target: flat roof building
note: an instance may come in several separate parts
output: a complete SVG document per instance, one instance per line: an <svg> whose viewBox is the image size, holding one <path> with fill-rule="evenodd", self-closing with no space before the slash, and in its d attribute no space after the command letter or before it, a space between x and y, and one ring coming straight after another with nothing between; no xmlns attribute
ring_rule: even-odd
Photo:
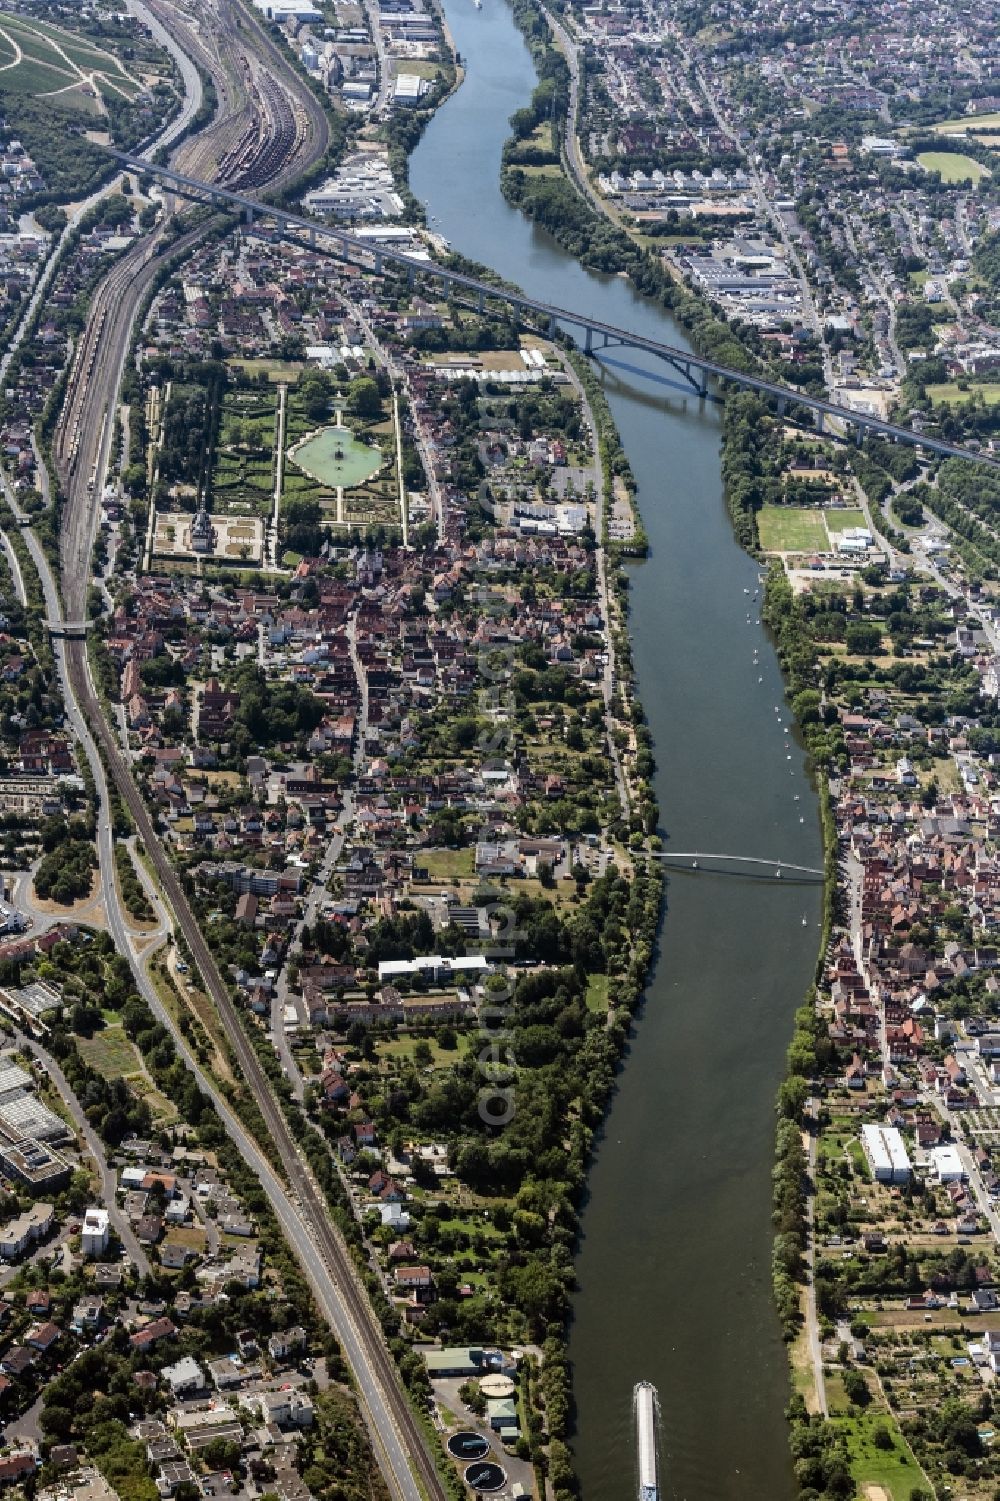
<svg viewBox="0 0 1000 1501"><path fill-rule="evenodd" d="M934 1149L931 1154L931 1159L938 1183L962 1182L967 1176L958 1151L954 1145L943 1145Z"/></svg>
<svg viewBox="0 0 1000 1501"><path fill-rule="evenodd" d="M431 955L418 957L412 960L393 960L381 961L377 967L380 984L400 977L423 976L436 981L448 980L456 975L474 973L484 976L490 967L485 955L473 955L453 958Z"/></svg>
<svg viewBox="0 0 1000 1501"><path fill-rule="evenodd" d="M909 1180L911 1173L911 1164L900 1133L897 1128L867 1123L860 1128L862 1145L874 1179L879 1182L904 1183Z"/></svg>

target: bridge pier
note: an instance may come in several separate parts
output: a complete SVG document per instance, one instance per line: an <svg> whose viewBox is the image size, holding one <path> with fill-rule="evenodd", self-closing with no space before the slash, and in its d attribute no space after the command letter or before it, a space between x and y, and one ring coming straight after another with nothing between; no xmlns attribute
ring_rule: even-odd
<svg viewBox="0 0 1000 1501"><path fill-rule="evenodd" d="M866 425L862 423L858 423L856 428L855 441L857 447L861 449L868 434L868 429Z"/></svg>
<svg viewBox="0 0 1000 1501"><path fill-rule="evenodd" d="M245 210L245 223L249 226L253 224L255 217L253 207L247 206Z"/></svg>
<svg viewBox="0 0 1000 1501"><path fill-rule="evenodd" d="M821 410L817 410L814 415L815 417L815 426L818 433L822 434L825 430L825 413Z"/></svg>
<svg viewBox="0 0 1000 1501"><path fill-rule="evenodd" d="M374 256L374 271L376 275L381 275L382 271L382 256L381 251L376 250Z"/></svg>
<svg viewBox="0 0 1000 1501"><path fill-rule="evenodd" d="M783 396L777 399L777 411L778 417L783 419L785 417L787 409L787 401Z"/></svg>
<svg viewBox="0 0 1000 1501"><path fill-rule="evenodd" d="M585 330L585 353L590 356L593 352L593 329L588 325Z"/></svg>

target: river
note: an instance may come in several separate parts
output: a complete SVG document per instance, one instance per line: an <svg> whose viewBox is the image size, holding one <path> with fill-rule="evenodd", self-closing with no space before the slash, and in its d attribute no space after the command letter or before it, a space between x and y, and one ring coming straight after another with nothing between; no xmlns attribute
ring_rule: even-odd
<svg viewBox="0 0 1000 1501"><path fill-rule="evenodd" d="M794 1011L811 979L819 939L820 887L683 869L670 879L658 960L590 1173L579 1253L570 1345L577 1415L574 1450L585 1501L622 1501L633 1492L632 1387L639 1378L655 1382L662 1404L662 1494L674 1501L786 1501L795 1494L783 1414L789 1391L786 1359L770 1291L770 1189L776 1096ZM736 543L721 494L719 408L616 371L605 385L638 485L651 556L631 570L631 628L639 690L656 744L656 786L665 833L672 848L766 856L815 867L822 864L818 809L788 717L775 654L758 620L757 567ZM433 119L411 162L411 186L452 246L518 284L531 295L683 346L678 326L619 279L590 274L504 201L497 181L509 114L527 102L536 80L532 60L503 0L444 0L448 22L467 71L465 82Z"/></svg>

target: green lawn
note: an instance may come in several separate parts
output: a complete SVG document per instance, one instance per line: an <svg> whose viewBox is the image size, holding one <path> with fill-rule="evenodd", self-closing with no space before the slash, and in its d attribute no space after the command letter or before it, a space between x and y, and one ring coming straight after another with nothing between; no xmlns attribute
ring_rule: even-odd
<svg viewBox="0 0 1000 1501"><path fill-rule="evenodd" d="M377 1048L379 1057L401 1061L412 1059L418 1038L406 1036L385 1041L378 1041ZM431 1066L438 1067L448 1064L454 1064L460 1055L457 1049L444 1049L433 1036L421 1039L430 1045L432 1057Z"/></svg>
<svg viewBox="0 0 1000 1501"><path fill-rule="evenodd" d="M443 849L423 852L416 862L425 866L431 878L440 880L472 878L474 874L474 849L470 847L461 849Z"/></svg>
<svg viewBox="0 0 1000 1501"><path fill-rule="evenodd" d="M601 974L588 976L586 995L586 1005L588 1010L604 1014L608 1008L608 976Z"/></svg>
<svg viewBox="0 0 1000 1501"><path fill-rule="evenodd" d="M988 169L973 158L963 153L945 152L929 152L920 154L917 158L918 163L927 170L939 172L944 183L959 183L971 178L973 184L978 184L982 177L990 175Z"/></svg>
<svg viewBox="0 0 1000 1501"><path fill-rule="evenodd" d="M881 1486L894 1501L907 1501L913 1488L922 1484L921 1473L893 1418L887 1412L870 1412L855 1418L835 1418L833 1423L846 1434L852 1475L860 1490L869 1485ZM877 1425L888 1427L893 1440L893 1448L885 1450L876 1447L872 1439Z"/></svg>
<svg viewBox="0 0 1000 1501"><path fill-rule="evenodd" d="M829 541L820 511L805 508L778 506L764 506L757 516L761 544L765 551L776 552L798 552L829 551Z"/></svg>
<svg viewBox="0 0 1000 1501"><path fill-rule="evenodd" d="M865 527L866 523L863 512L859 509L826 509L824 515L827 527L830 533L838 533L852 528Z"/></svg>
<svg viewBox="0 0 1000 1501"><path fill-rule="evenodd" d="M393 67L395 76L402 74L414 75L429 80L435 79L441 70L440 64L426 59L413 59L400 57L393 59Z"/></svg>
<svg viewBox="0 0 1000 1501"><path fill-rule="evenodd" d="M933 403L960 404L970 401L973 395L978 395L986 405L1000 404L1000 383L970 383L967 389L961 390L954 381L926 386L927 394Z"/></svg>
<svg viewBox="0 0 1000 1501"><path fill-rule="evenodd" d="M272 359L231 358L227 363L239 368L252 375L265 373L271 382L292 384L296 383L305 363Z"/></svg>

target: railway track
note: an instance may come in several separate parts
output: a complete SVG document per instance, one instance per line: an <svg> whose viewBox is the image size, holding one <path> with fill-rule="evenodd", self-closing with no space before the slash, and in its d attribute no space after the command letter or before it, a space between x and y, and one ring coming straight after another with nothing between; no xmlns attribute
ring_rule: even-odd
<svg viewBox="0 0 1000 1501"><path fill-rule="evenodd" d="M56 432L53 451L60 478L65 486L73 474L79 460L88 400L101 351L101 344L118 302L154 256L163 237L161 231L138 241L112 268L96 290L86 325L75 350L67 388L67 396Z"/></svg>
<svg viewBox="0 0 1000 1501"><path fill-rule="evenodd" d="M395 1422L429 1501L448 1501L421 1428L401 1387L399 1375L343 1240L331 1223L326 1203L295 1143L287 1121L254 1050L214 958L193 915L175 869L160 840L139 789L93 688L84 640L67 639L64 646L67 675L72 693L96 736L112 780L132 818L175 919L215 1005L245 1081L261 1113L269 1138L261 1147L275 1151L287 1181L298 1200L303 1223L335 1281L337 1292L349 1311L372 1368L391 1407Z"/></svg>
<svg viewBox="0 0 1000 1501"><path fill-rule="evenodd" d="M160 10L160 21L183 33L186 47L212 77L220 107L214 121L181 147L178 162L182 169L228 186L271 188L284 187L326 151L330 132L324 111L308 90L302 90L284 54L263 28L243 12L238 0L211 0L206 14L195 19L179 5L171 6L169 16ZM205 30L210 21L215 50L206 43Z"/></svg>
<svg viewBox="0 0 1000 1501"><path fill-rule="evenodd" d="M134 821L173 913L175 924L190 949L263 1120L268 1140L259 1143L268 1159L278 1162L295 1200L298 1224L288 1230L290 1244L321 1293L320 1303L346 1321L353 1347L352 1365L375 1450L394 1494L402 1501L447 1501L420 1424L410 1405L347 1248L331 1222L323 1196L297 1146L197 921L94 689L83 639L66 639L64 657L68 688L101 748L112 781ZM163 226L133 248L113 267L94 294L91 313L75 354L55 443L57 468L67 496L61 535L61 571L66 620L84 619L90 575L89 563L110 439L108 432L136 313L163 261L193 248L206 232L204 224L168 244ZM250 59L246 72L227 67L198 41L190 49L215 77L223 114L180 149L186 158L207 154L233 187L281 187L307 169L326 149L329 129L321 107L298 83L273 43L255 23L236 20L232 0L216 0L223 23L218 34L219 51ZM185 49L190 39L176 6L159 15L172 32L182 30ZM308 1262L318 1256L326 1274L318 1284Z"/></svg>

